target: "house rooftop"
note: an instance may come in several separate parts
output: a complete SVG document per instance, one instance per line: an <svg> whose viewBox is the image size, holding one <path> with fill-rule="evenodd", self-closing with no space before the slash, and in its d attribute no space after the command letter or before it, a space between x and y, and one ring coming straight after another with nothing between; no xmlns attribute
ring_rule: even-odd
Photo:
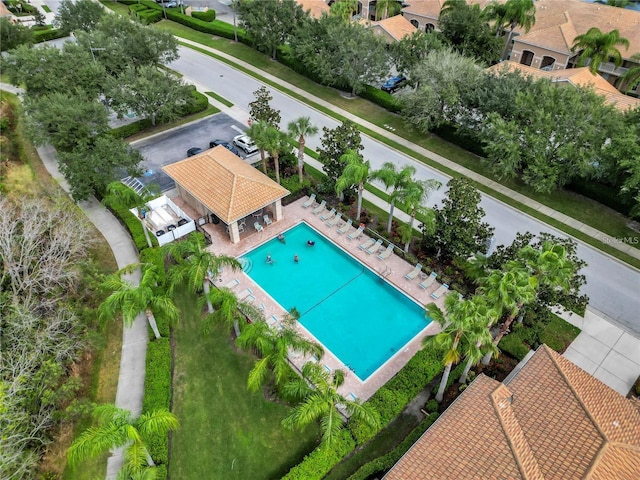
<svg viewBox="0 0 640 480"><path fill-rule="evenodd" d="M228 150L223 146L218 146L194 156L170 165L163 167L163 171L184 189L217 216L226 224L230 224L288 195L289 191Z"/></svg>
<svg viewBox="0 0 640 480"><path fill-rule="evenodd" d="M328 14L330 10L330 6L322 0L296 0L305 12L308 12L311 17L317 19L321 18L323 13L327 13Z"/></svg>
<svg viewBox="0 0 640 480"><path fill-rule="evenodd" d="M620 395L543 344L507 385L483 375L479 376L422 436L385 476L383 480L433 480L520 479L536 480L559 479L622 480L640 478L640 405Z"/></svg>
<svg viewBox="0 0 640 480"><path fill-rule="evenodd" d="M411 22L401 15L396 15L380 21L370 23L373 28L379 28L383 30L396 41L400 41L404 36L413 34L418 29L410 23Z"/></svg>

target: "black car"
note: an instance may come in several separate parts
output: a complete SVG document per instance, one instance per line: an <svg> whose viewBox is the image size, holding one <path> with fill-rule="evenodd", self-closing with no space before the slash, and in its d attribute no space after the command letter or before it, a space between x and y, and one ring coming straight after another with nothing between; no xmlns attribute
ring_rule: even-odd
<svg viewBox="0 0 640 480"><path fill-rule="evenodd" d="M238 156L240 156L239 152L233 145L228 142L221 140L214 140L209 143L210 148L213 148L217 146L221 145L225 148L233 153Z"/></svg>
<svg viewBox="0 0 640 480"><path fill-rule="evenodd" d="M401 88L407 83L407 78L401 75L400 76L396 76L389 79L382 85L381 89L386 92L392 93Z"/></svg>
<svg viewBox="0 0 640 480"><path fill-rule="evenodd" d="M201 148L197 147L193 147L187 150L187 156L190 157L198 154L203 152L204 150Z"/></svg>

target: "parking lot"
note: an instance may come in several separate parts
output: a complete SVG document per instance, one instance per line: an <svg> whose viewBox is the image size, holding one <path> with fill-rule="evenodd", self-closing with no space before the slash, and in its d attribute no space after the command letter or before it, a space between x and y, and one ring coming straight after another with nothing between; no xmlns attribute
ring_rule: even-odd
<svg viewBox="0 0 640 480"><path fill-rule="evenodd" d="M222 113L211 116L182 127L134 142L130 145L142 153L144 160L145 176L139 179L146 184L158 184L163 192L174 187L174 181L161 171L162 167L187 158L187 150L192 147L198 147L205 150L209 148L209 141L220 139L232 143L233 138L244 130L245 126ZM250 158L258 160L259 154L255 153ZM246 158L244 152L240 150L241 157Z"/></svg>

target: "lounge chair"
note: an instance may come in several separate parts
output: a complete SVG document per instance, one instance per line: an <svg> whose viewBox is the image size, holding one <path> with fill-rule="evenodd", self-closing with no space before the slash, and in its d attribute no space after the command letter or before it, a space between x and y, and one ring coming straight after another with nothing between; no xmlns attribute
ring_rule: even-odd
<svg viewBox="0 0 640 480"><path fill-rule="evenodd" d="M431 297L437 300L438 299L444 294L448 291L449 287L447 284L442 284L438 289L431 294Z"/></svg>
<svg viewBox="0 0 640 480"><path fill-rule="evenodd" d="M411 280L415 279L417 275L421 272L422 268L422 265L418 263L416 265L412 271L405 275L405 279Z"/></svg>
<svg viewBox="0 0 640 480"><path fill-rule="evenodd" d="M238 294L238 301L251 301L255 300L255 297L253 296L253 292L248 288Z"/></svg>
<svg viewBox="0 0 640 480"><path fill-rule="evenodd" d="M278 318L274 315L271 316L271 317L266 320L269 325L273 326L277 324L278 322Z"/></svg>
<svg viewBox="0 0 640 480"><path fill-rule="evenodd" d="M367 254L373 254L377 252L382 244L382 240L380 239L378 239L375 244L370 247L371 248L366 249Z"/></svg>
<svg viewBox="0 0 640 480"><path fill-rule="evenodd" d="M263 217L264 222L266 226L268 226L272 224L272 221L267 213Z"/></svg>
<svg viewBox="0 0 640 480"><path fill-rule="evenodd" d="M313 214L316 215L323 211L325 208L326 202L325 200L321 200L323 201L314 209L312 211Z"/></svg>
<svg viewBox="0 0 640 480"><path fill-rule="evenodd" d="M352 239L357 238L363 233L364 229L364 228L362 225L358 227L358 229L351 233L347 235L347 238L351 240Z"/></svg>
<svg viewBox="0 0 640 480"><path fill-rule="evenodd" d="M376 242L374 239L370 238L358 247L362 250L366 250L372 247Z"/></svg>
<svg viewBox="0 0 640 480"><path fill-rule="evenodd" d="M233 279L233 280L223 286L228 289L232 289L234 288L240 283L238 279L236 278Z"/></svg>
<svg viewBox="0 0 640 480"><path fill-rule="evenodd" d="M326 223L327 226L332 227L336 225L341 219L342 215L342 213L338 213L338 214Z"/></svg>
<svg viewBox="0 0 640 480"><path fill-rule="evenodd" d="M256 221L254 224L254 227L257 232L261 232L263 231L263 227L260 223Z"/></svg>
<svg viewBox="0 0 640 480"><path fill-rule="evenodd" d="M347 232L352 225L352 221L350 218L344 225L337 230L338 235L339 234L343 234Z"/></svg>
<svg viewBox="0 0 640 480"><path fill-rule="evenodd" d="M314 192L309 198L309 199L302 204L302 207L306 209L315 203L316 194Z"/></svg>
<svg viewBox="0 0 640 480"><path fill-rule="evenodd" d="M353 393L352 392L348 394L348 399L350 399L352 401L358 401L358 397Z"/></svg>
<svg viewBox="0 0 640 480"><path fill-rule="evenodd" d="M329 212L324 214L319 217L321 219L319 220L325 221L330 219L333 218L336 213L336 209L334 208L332 208Z"/></svg>
<svg viewBox="0 0 640 480"><path fill-rule="evenodd" d="M332 371L331 367L327 366L329 365L324 364L324 368L328 373L332 373Z"/></svg>
<svg viewBox="0 0 640 480"><path fill-rule="evenodd" d="M386 249L378 255L378 258L382 260L385 260L390 257L393 252L394 246L393 244L389 244Z"/></svg>
<svg viewBox="0 0 640 480"><path fill-rule="evenodd" d="M426 279L422 281L419 285L422 289L426 289L430 287L436 279L437 275L435 272L431 272L431 273Z"/></svg>

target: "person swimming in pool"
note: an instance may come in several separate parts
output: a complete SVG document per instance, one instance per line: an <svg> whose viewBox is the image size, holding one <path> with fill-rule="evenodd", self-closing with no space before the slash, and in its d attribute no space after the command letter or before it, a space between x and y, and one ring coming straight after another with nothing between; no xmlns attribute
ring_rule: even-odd
<svg viewBox="0 0 640 480"><path fill-rule="evenodd" d="M293 258L294 258L294 262L297 263L299 262L299 257L296 253Z"/></svg>
<svg viewBox="0 0 640 480"><path fill-rule="evenodd" d="M274 262L269 252L266 257L266 263L269 264L273 264Z"/></svg>
<svg viewBox="0 0 640 480"><path fill-rule="evenodd" d="M315 241L309 240L307 242L307 246L313 246L315 245Z"/></svg>
<svg viewBox="0 0 640 480"><path fill-rule="evenodd" d="M286 243L285 237L282 233L277 236L279 237L277 237L280 242L284 244L285 243Z"/></svg>

